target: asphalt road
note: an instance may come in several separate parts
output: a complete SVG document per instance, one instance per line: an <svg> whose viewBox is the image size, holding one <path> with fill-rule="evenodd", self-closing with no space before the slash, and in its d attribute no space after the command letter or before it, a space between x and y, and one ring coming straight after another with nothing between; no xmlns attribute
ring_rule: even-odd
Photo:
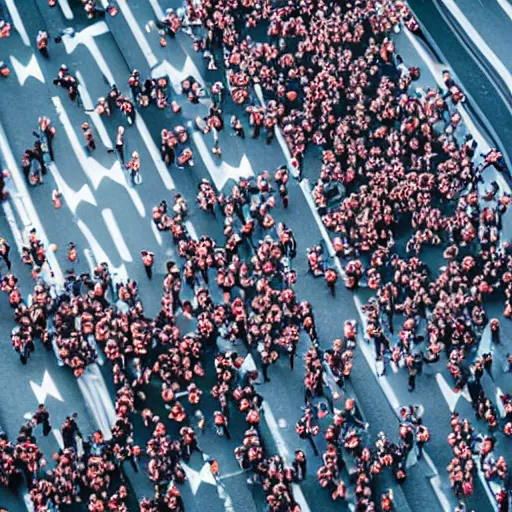
<svg viewBox="0 0 512 512"><path fill-rule="evenodd" d="M72 7L74 19L68 22L59 9L48 9L46 0L24 0L17 5L32 47L26 46L16 32L2 42L3 58L14 58L25 67L34 55L43 80L28 75L22 86L15 71L3 84L0 100L0 118L16 161L32 142L38 116L47 115L58 129L54 144L55 164L44 185L29 191L49 240L59 246L56 256L63 270L67 268L65 245L72 240L79 249L78 271L89 269L85 249L92 251L95 261L108 260L112 267L139 281L140 294L149 315L156 314L160 306L160 282L165 273L165 262L169 257L178 260L170 237L152 230L151 209L162 199L170 200L177 191L193 206L198 182L203 178L235 177L241 168L257 173L264 169L273 170L285 162L277 142L265 147L263 141L241 140L225 130L220 135L224 167L210 156L211 139L205 138L206 151L201 152L201 137L193 145L196 164L192 170L171 169L170 175L156 162L153 147L159 145L161 129L187 123L206 110L204 105L193 105L171 90L171 99L177 99L184 107L180 117L154 107L138 112L143 123L127 128L127 154L136 149L141 156L143 184L133 189L113 155L106 152L95 125L98 147L91 157L84 152L80 125L91 117L69 101L65 92L51 84L61 63L66 63L73 74L80 73L82 85L93 102L107 93L110 76L125 94L129 72L136 67L143 77L149 75L153 56L158 64L166 60L174 67L174 77L193 63L207 82L218 79L219 72L208 72L200 55L193 52L190 38L182 33L164 49L159 46L157 34L145 32L145 24L156 16L150 1L130 2L129 9L144 40L135 36L125 9L115 18L107 18L107 27L87 21L80 7ZM443 510L430 480L438 473L440 481L437 491L454 506L445 468L451 456L446 442L450 409L437 375L450 382L443 363L430 374L418 379L417 391L410 396L404 374L392 374L384 378L394 391L399 404L422 403L425 407L425 422L433 435L428 450L433 466L424 461L408 469L408 481L396 493L400 510ZM57 419L77 410L84 431L95 427L75 381L67 370L58 367L52 354L39 348L23 369L10 346L8 335L13 325L11 312L5 297L0 301L3 361L0 384L21 391L4 395L0 401L0 422L13 438L24 414L37 406L30 381L41 383L47 369L64 399L47 398L51 414ZM308 275L305 249L321 240L321 234L298 182L290 186L290 209L276 208L276 218L292 228L298 243L299 255L294 263L299 276L296 293L313 304L322 346L326 347L342 334L343 320L360 317L351 294L340 285L333 299L324 284ZM284 359L270 369L271 382L258 387L279 425L279 431L290 454L299 446L309 455L308 479L300 486L312 511L338 509L320 489L314 476L321 462L295 433L295 422L300 418L303 403L302 366L300 357L293 373ZM243 433L244 423L233 424L233 442L218 438L210 428L199 442L204 451L219 460L224 487L224 500L214 485L196 479L192 471L189 482L182 488L187 510L201 510L206 502L211 511L226 510L226 494L237 512L262 510L264 497L259 488L248 486L232 454ZM510 119L484 72L472 66L465 48L461 46L448 25L440 22L433 7L419 1L410 3L432 34L464 85L503 141L512 141ZM358 348L351 383L374 440L379 430L397 440L398 426L396 414L366 358ZM33 53L36 32L43 27L53 36L70 24L78 31L93 26L91 38L82 32L82 45L51 44L49 61ZM192 207L190 220L198 235L205 233L222 243L222 224ZM156 256L154 282L148 283L139 256L140 249L152 250ZM476 510L487 510L489 505L483 486L477 483L470 505ZM424 68L410 42L401 34L397 36L399 51ZM118 125L128 126L119 113L101 120L112 141ZM141 475L131 475L137 496L151 493L149 481ZM262 432L268 451L277 453L276 433L265 423ZM17 260L14 267L24 289L30 289L28 270ZM64 207L58 211L52 207L51 192L58 185L64 196ZM318 161L313 152L306 159L306 176L315 177ZM496 371L496 384L503 389L511 389L508 377ZM457 400L457 410L473 415L464 399ZM379 480L379 491L393 483L387 474ZM190 466L198 473L204 463L195 457ZM227 116L236 109L228 99L223 107ZM2 236L9 236L7 224L0 224ZM147 435L137 423L138 441ZM176 6L174 2L160 1L160 7ZM306 339L300 344L300 355L306 351ZM507 338L501 351L511 349ZM109 370L104 366L103 372L108 382ZM463 73L471 69L471 80ZM426 71L421 78L428 82Z"/></svg>

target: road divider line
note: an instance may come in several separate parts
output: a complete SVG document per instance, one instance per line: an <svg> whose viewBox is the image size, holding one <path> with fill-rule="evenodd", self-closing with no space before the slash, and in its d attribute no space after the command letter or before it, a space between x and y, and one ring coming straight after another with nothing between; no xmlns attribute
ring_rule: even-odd
<svg viewBox="0 0 512 512"><path fill-rule="evenodd" d="M15 216L11 206L9 202L4 201L2 205L6 219L8 223L12 233L20 257L23 257L23 245L24 247L23 238L21 232L16 222Z"/></svg>
<svg viewBox="0 0 512 512"><path fill-rule="evenodd" d="M154 54L139 25L136 19L128 5L126 0L117 0L117 4L123 15L129 27L143 54L147 61L150 68L153 68L158 63L158 59Z"/></svg>
<svg viewBox="0 0 512 512"><path fill-rule="evenodd" d="M512 75L507 68L487 44L470 22L461 10L453 0L441 0L455 18L459 24L470 38L478 49L492 66L505 83L511 94L512 94Z"/></svg>
<svg viewBox="0 0 512 512"><path fill-rule="evenodd" d="M508 0L497 0L497 1L500 6L505 12L512 21L512 6L509 2Z"/></svg>
<svg viewBox="0 0 512 512"><path fill-rule="evenodd" d="M58 0L59 5L66 19L70 20L74 19L74 16L72 11L69 5L68 0Z"/></svg>
<svg viewBox="0 0 512 512"><path fill-rule="evenodd" d="M91 118L102 141L103 145L107 148L113 148L112 142L105 127L100 115L96 112L95 107L88 92L84 79L80 71L76 71L76 75L79 83L78 87L80 94L85 110L92 111L88 113Z"/></svg>
<svg viewBox="0 0 512 512"><path fill-rule="evenodd" d="M64 448L64 444L62 435L59 429L55 428L53 429L52 430L52 434L53 434L58 445L61 450L65 449Z"/></svg>
<svg viewBox="0 0 512 512"><path fill-rule="evenodd" d="M159 0L149 0L149 4L150 3L152 7L156 17L158 20L162 20L164 18L165 14L163 10L159 4Z"/></svg>
<svg viewBox="0 0 512 512"><path fill-rule="evenodd" d="M263 401L262 407L264 414L263 416L272 435L279 454L285 462L286 464L290 464L290 454L287 445L282 436L277 422L274 416L270 406L266 401ZM292 490L295 500L300 507L301 512L310 512L310 508L303 494L301 487L297 484L292 484Z"/></svg>
<svg viewBox="0 0 512 512"><path fill-rule="evenodd" d="M7 167L9 170L14 184L23 202L24 208L31 222L30 226L25 226L26 229L31 226L35 228L39 238L47 248L49 243L46 233L35 208L26 186L25 179L20 170L17 164L7 139L5 131L2 124L0 122L0 150L4 157ZM64 282L64 278L56 257L53 251L47 251L46 256L54 275L52 282L56 287L61 288Z"/></svg>
<svg viewBox="0 0 512 512"><path fill-rule="evenodd" d="M6 5L8 9L16 30L19 34L23 42L26 46L30 46L30 40L28 35L26 31L20 15L14 0L6 0Z"/></svg>
<svg viewBox="0 0 512 512"><path fill-rule="evenodd" d="M122 259L127 262L132 262L133 259L125 241L121 231L113 213L111 209L107 208L108 209L103 209L102 214L105 223L107 227L119 253Z"/></svg>
<svg viewBox="0 0 512 512"><path fill-rule="evenodd" d="M156 240L158 244L158 245L162 246L163 242L162 236L155 223L152 219L151 221L151 228Z"/></svg>

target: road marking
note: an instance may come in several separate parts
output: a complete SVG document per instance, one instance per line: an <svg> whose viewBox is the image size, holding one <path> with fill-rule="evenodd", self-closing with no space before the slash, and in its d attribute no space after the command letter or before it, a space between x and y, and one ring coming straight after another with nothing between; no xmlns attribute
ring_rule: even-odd
<svg viewBox="0 0 512 512"><path fill-rule="evenodd" d="M162 246L163 242L161 234L153 220L151 220L151 225L152 231L159 245Z"/></svg>
<svg viewBox="0 0 512 512"><path fill-rule="evenodd" d="M38 384L31 380L30 383L32 390L36 397L38 404L44 404L47 396L53 396L57 401L65 402L61 395L59 391L52 378L47 370L45 370L42 383L40 386Z"/></svg>
<svg viewBox="0 0 512 512"><path fill-rule="evenodd" d="M132 262L133 259L122 234L118 224L113 213L111 209L105 209L101 212L106 225L117 248L122 259L127 262Z"/></svg>
<svg viewBox="0 0 512 512"><path fill-rule="evenodd" d="M22 176L9 144L2 124L0 122L0 150L4 157L7 167L10 171L13 182L22 200L27 214L31 221L31 224L36 230L40 239L44 245L48 246L48 238L27 189L24 176ZM62 287L64 280L63 275L55 255L52 251L48 251L46 255L54 274L54 284L59 287ZM28 225L24 227L27 229Z"/></svg>
<svg viewBox="0 0 512 512"><path fill-rule="evenodd" d="M87 156L84 149L77 136L66 111L65 110L59 97L53 97L52 100L54 104L60 120L63 126L77 158L84 172L93 185L94 190L98 190L102 180L106 177L124 187L130 196L135 207L141 217L145 217L145 207L138 193L133 187L129 186L120 164L117 159L109 169L102 165L93 156Z"/></svg>
<svg viewBox="0 0 512 512"><path fill-rule="evenodd" d="M27 65L23 65L16 57L10 56L11 63L14 69L17 76L19 82L21 86L23 86L28 77L32 76L41 82L41 83L45 83L45 80L42 71L36 58L33 53Z"/></svg>
<svg viewBox="0 0 512 512"><path fill-rule="evenodd" d="M28 227L31 223L30 219L26 210L24 206L22 198L18 192L11 194L11 196L14 204L19 215L23 225Z"/></svg>
<svg viewBox="0 0 512 512"><path fill-rule="evenodd" d="M60 192L62 193L68 207L75 217L78 206L81 202L85 202L97 207L97 203L94 195L88 184L83 185L78 192L75 192L66 182L60 173L55 163L48 164L48 166Z"/></svg>
<svg viewBox="0 0 512 512"><path fill-rule="evenodd" d="M443 509L444 512L450 512L454 509L442 488L442 481L440 477L436 475L430 479L431 484L438 500ZM425 450L422 454L426 455Z"/></svg>
<svg viewBox="0 0 512 512"><path fill-rule="evenodd" d="M159 78L165 76L167 76L174 89L177 94L182 94L182 89L181 82L188 77L192 76L195 80L203 86L205 85L205 81L202 76L201 73L190 56L186 55L185 62L181 68L176 67L166 60L163 60L162 63L152 69L151 74L152 78Z"/></svg>
<svg viewBox="0 0 512 512"><path fill-rule="evenodd" d="M218 191L221 191L230 178L237 182L241 177L248 178L255 175L248 157L244 154L241 159L239 167L235 167L222 160L219 165L214 161L210 151L207 146L204 140L204 136L200 132L194 131L192 134L192 138L199 153Z"/></svg>
<svg viewBox="0 0 512 512"><path fill-rule="evenodd" d="M34 512L34 507L32 502L31 497L29 492L24 492L23 495L23 500L28 512Z"/></svg>
<svg viewBox="0 0 512 512"><path fill-rule="evenodd" d="M67 54L71 54L79 44L83 44L90 52L97 64L99 68L111 86L115 82L111 71L105 60L105 59L94 38L109 32L109 29L107 25L104 21L99 21L81 31L74 33L72 36L65 34L62 38Z"/></svg>
<svg viewBox="0 0 512 512"><path fill-rule="evenodd" d="M238 476L247 473L248 470L246 470L240 469L240 470L230 473L225 474L219 477L220 480L223 480Z"/></svg>
<svg viewBox="0 0 512 512"><path fill-rule="evenodd" d="M512 93L512 75L501 61L487 44L453 0L441 0L445 5L474 43L477 49L481 52L503 80L511 93Z"/></svg>
<svg viewBox="0 0 512 512"><path fill-rule="evenodd" d="M21 232L16 222L15 216L11 206L9 202L4 201L2 205L6 219L8 223L14 238L19 255L23 258L23 245L24 247L23 238Z"/></svg>
<svg viewBox="0 0 512 512"><path fill-rule="evenodd" d="M216 482L211 470L209 462L204 464L199 472L192 468L183 461L181 464L184 470L191 488L193 496L195 496L200 486L203 482L212 485L216 486Z"/></svg>
<svg viewBox="0 0 512 512"><path fill-rule="evenodd" d="M131 31L148 63L149 67L152 68L158 63L158 59L154 54L139 25L132 12L127 4L126 0L118 0L117 4L130 28Z"/></svg>
<svg viewBox="0 0 512 512"><path fill-rule="evenodd" d="M55 428L51 430L53 431L52 432L55 438L55 439L59 446L61 450L64 449L64 443L62 435L59 429Z"/></svg>
<svg viewBox="0 0 512 512"><path fill-rule="evenodd" d="M26 46L30 46L30 40L23 23L14 0L6 0L6 5L9 11L14 24L15 29L19 34L23 42Z"/></svg>
<svg viewBox="0 0 512 512"><path fill-rule="evenodd" d="M451 412L454 412L457 403L460 397L465 398L470 403L472 398L468 397L468 393L464 391L460 391L459 393L454 392L446 381L444 377L441 373L436 373L436 380L443 395L449 407Z"/></svg>
<svg viewBox="0 0 512 512"><path fill-rule="evenodd" d="M86 87L85 82L81 73L77 70L76 75L79 83L78 87L83 104L86 110L91 110L93 111L88 113L91 118L102 141L103 145L107 148L113 148L113 144L104 125L103 121L100 115L96 112L95 107L93 103Z"/></svg>
<svg viewBox="0 0 512 512"><path fill-rule="evenodd" d="M174 190L175 186L170 174L170 172L161 158L160 153L141 115L136 116L135 124L141 136L163 182L165 187L169 190Z"/></svg>
<svg viewBox="0 0 512 512"><path fill-rule="evenodd" d="M504 394L500 387L497 386L495 390L496 399L497 409L501 418L505 418L506 412L504 406L501 400L501 396L504 395Z"/></svg>
<svg viewBox="0 0 512 512"><path fill-rule="evenodd" d="M287 465L290 463L289 452L288 448L283 438L278 425L269 404L265 401L263 401L262 407L264 414L264 418L273 437L279 454ZM310 512L310 508L304 497L301 487L297 484L293 483L291 486L295 501L300 506L301 512Z"/></svg>
<svg viewBox="0 0 512 512"><path fill-rule="evenodd" d="M512 5L507 1L509 0L497 0L500 6L505 12L512 21Z"/></svg>
<svg viewBox="0 0 512 512"><path fill-rule="evenodd" d="M59 5L66 19L71 20L74 18L73 12L72 11L69 5L68 0L58 0Z"/></svg>
<svg viewBox="0 0 512 512"><path fill-rule="evenodd" d="M192 239L196 241L198 240L198 236L196 231L191 221L186 220L188 221L185 221L185 226L189 234L192 238Z"/></svg>
<svg viewBox="0 0 512 512"><path fill-rule="evenodd" d="M159 0L149 0L150 3L154 11L155 15L158 20L162 20L164 18L165 14L163 10L159 4Z"/></svg>

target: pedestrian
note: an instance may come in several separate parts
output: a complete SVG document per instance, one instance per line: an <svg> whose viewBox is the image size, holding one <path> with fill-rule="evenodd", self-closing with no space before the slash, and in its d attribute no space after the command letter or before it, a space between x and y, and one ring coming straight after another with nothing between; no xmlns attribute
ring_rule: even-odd
<svg viewBox="0 0 512 512"><path fill-rule="evenodd" d="M46 437L52 430L49 419L49 413L45 408L44 404L39 404L38 409L34 415L33 420L37 425L41 424L43 429L43 435Z"/></svg>
<svg viewBox="0 0 512 512"><path fill-rule="evenodd" d="M116 139L116 148L117 154L122 166L124 167L125 165L124 146L125 148L124 134L125 130L123 126L119 126L117 130Z"/></svg>
<svg viewBox="0 0 512 512"><path fill-rule="evenodd" d="M132 154L132 159L127 163L126 168L130 171L131 181L134 186L139 184L143 181L140 175L140 160L138 152L134 151Z"/></svg>
<svg viewBox="0 0 512 512"><path fill-rule="evenodd" d="M306 479L307 471L307 467L306 456L303 451L299 449L295 451L295 457L292 463L295 473L294 478L296 482L301 482Z"/></svg>
<svg viewBox="0 0 512 512"><path fill-rule="evenodd" d="M0 256L4 261L5 262L8 269L9 271L11 268L11 261L9 257L10 251L10 245L4 238L0 238Z"/></svg>
<svg viewBox="0 0 512 512"><path fill-rule="evenodd" d="M83 131L84 138L86 142L86 146L89 151L89 152L93 152L96 148L95 140L93 135L92 130L88 122L84 122L81 127Z"/></svg>
<svg viewBox="0 0 512 512"><path fill-rule="evenodd" d="M144 250L142 250L141 253L142 259L146 273L149 279L152 279L152 269L154 262L154 253Z"/></svg>
<svg viewBox="0 0 512 512"><path fill-rule="evenodd" d="M73 263L77 262L78 256L77 248L73 242L69 242L68 245L68 250L67 257L69 262L73 264Z"/></svg>
<svg viewBox="0 0 512 512"><path fill-rule="evenodd" d="M76 422L77 414L76 412L71 416L67 416L66 419L61 428L61 432L65 449L66 448L72 448L77 452L77 437L82 438L79 428Z"/></svg>
<svg viewBox="0 0 512 512"><path fill-rule="evenodd" d="M417 372L417 370L414 366L410 365L412 366L408 366L408 371L409 375L408 380L408 391L412 393L415 389L415 384Z"/></svg>

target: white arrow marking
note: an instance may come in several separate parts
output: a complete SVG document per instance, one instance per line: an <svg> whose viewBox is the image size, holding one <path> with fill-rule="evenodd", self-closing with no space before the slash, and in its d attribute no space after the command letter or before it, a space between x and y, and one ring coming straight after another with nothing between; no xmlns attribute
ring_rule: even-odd
<svg viewBox="0 0 512 512"><path fill-rule="evenodd" d="M32 54L30 60L26 66L22 64L13 56L10 57L11 62L13 67L15 71L19 82L22 87L29 76L34 77L42 83L45 83L45 80L42 71L34 54Z"/></svg>
<svg viewBox="0 0 512 512"><path fill-rule="evenodd" d="M111 209L103 209L102 214L103 218L122 259L128 262L132 262L133 259L127 246L118 224L113 213Z"/></svg>
<svg viewBox="0 0 512 512"><path fill-rule="evenodd" d="M494 68L499 76L503 79L510 92L512 93L512 75L497 56L487 44L453 0L442 0L443 2L450 11L457 21L472 40L476 46Z"/></svg>
<svg viewBox="0 0 512 512"><path fill-rule="evenodd" d="M126 0L118 0L117 3L131 30L143 54L147 61L150 68L156 65L158 61L144 35L138 23L126 2Z"/></svg>
<svg viewBox="0 0 512 512"><path fill-rule="evenodd" d="M113 148L112 142L105 127L100 115L95 111L95 107L87 90L82 74L77 70L76 75L79 83L78 87L84 106L85 110L94 110L88 113L91 118L102 141L103 145L107 148Z"/></svg>
<svg viewBox="0 0 512 512"><path fill-rule="evenodd" d="M98 189L102 180L107 178L119 184L125 188L130 196L140 216L145 218L145 207L138 193L134 188L129 186L124 173L119 162L115 161L111 168L109 169L100 164L94 157L87 156L83 147L74 130L67 113L58 97L53 97L52 100L76 156L84 172L93 185L94 190Z"/></svg>
<svg viewBox="0 0 512 512"><path fill-rule="evenodd" d="M14 24L15 28L19 34L23 42L26 46L30 46L30 40L28 35L26 31L16 5L15 4L14 0L6 0L6 4L9 11Z"/></svg>
<svg viewBox="0 0 512 512"><path fill-rule="evenodd" d="M205 82L199 70L192 59L187 55L184 63L181 69L174 66L166 60L154 68L152 70L152 78L158 78L163 76L167 76L177 94L181 94L182 92L181 82L187 77L191 76L204 87Z"/></svg>
<svg viewBox="0 0 512 512"><path fill-rule="evenodd" d="M229 179L237 181L242 177L248 178L255 175L248 157L244 154L241 159L239 167L234 167L222 161L219 166L215 163L205 142L201 133L194 131L192 137L198 151L218 191L221 191Z"/></svg>
<svg viewBox="0 0 512 512"><path fill-rule="evenodd" d="M76 222L78 226L87 240L96 261L100 263L102 262L106 262L110 268L111 272L118 274L119 278L123 279L127 278L127 271L123 262L119 267L115 267L106 253L96 239L86 224L80 219Z"/></svg>
<svg viewBox="0 0 512 512"><path fill-rule="evenodd" d="M446 381L444 377L441 373L436 373L436 380L445 399L449 407L451 412L453 412L460 397L464 397L466 400L470 401L466 392L455 393L451 388Z"/></svg>
<svg viewBox="0 0 512 512"><path fill-rule="evenodd" d="M93 193L88 184L83 185L78 192L75 192L66 182L60 173L55 163L51 163L49 166L51 173L55 180L59 191L62 193L67 204L73 215L75 215L79 204L83 201L97 207L97 203Z"/></svg>
<svg viewBox="0 0 512 512"><path fill-rule="evenodd" d="M63 402L64 401L52 378L46 369L41 386L34 382L35 381L30 381L31 388L34 393L39 404L44 404L47 396L52 396L59 401Z"/></svg>
<svg viewBox="0 0 512 512"><path fill-rule="evenodd" d="M182 466L184 470L190 485L194 497L197 493L198 489L203 482L212 485L216 485L215 477L213 477L209 463L205 463L199 472L190 467L187 463L182 462Z"/></svg>
<svg viewBox="0 0 512 512"><path fill-rule="evenodd" d="M140 135L144 142L162 180L165 186L169 190L174 190L175 186L170 174L169 170L162 160L158 149L143 119L139 114L136 117L135 123Z"/></svg>
<svg viewBox="0 0 512 512"><path fill-rule="evenodd" d="M74 18L73 12L72 11L69 5L68 0L58 0L59 5L66 19L70 20Z"/></svg>
<svg viewBox="0 0 512 512"><path fill-rule="evenodd" d="M109 32L107 24L103 21L99 21L94 24L71 36L65 34L62 39L67 53L71 54L80 43L87 47L95 60L99 68L109 83L111 85L115 83L112 73L104 58L102 53L95 41L94 37L102 35Z"/></svg>

